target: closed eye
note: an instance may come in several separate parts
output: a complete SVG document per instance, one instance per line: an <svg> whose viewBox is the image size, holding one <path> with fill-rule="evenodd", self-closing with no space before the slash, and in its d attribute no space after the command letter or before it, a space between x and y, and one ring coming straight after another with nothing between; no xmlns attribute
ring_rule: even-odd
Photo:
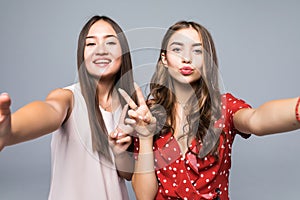
<svg viewBox="0 0 300 200"><path fill-rule="evenodd" d="M198 55L198 54L202 54L202 50L200 49L197 49L193 50L194 53Z"/></svg>
<svg viewBox="0 0 300 200"><path fill-rule="evenodd" d="M172 51L176 53L178 53L182 50L179 48L173 48Z"/></svg>
<svg viewBox="0 0 300 200"><path fill-rule="evenodd" d="M116 45L118 43L114 42L106 42L107 45Z"/></svg>
<svg viewBox="0 0 300 200"><path fill-rule="evenodd" d="M95 45L95 43L87 43L86 46L91 46Z"/></svg>

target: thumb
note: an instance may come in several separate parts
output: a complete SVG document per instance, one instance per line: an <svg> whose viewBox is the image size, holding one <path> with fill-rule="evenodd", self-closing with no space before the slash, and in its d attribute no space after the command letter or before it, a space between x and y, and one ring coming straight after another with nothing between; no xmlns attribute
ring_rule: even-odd
<svg viewBox="0 0 300 200"><path fill-rule="evenodd" d="M11 98L10 97L7 93L3 93L1 94L0 95L0 110L3 111L1 110L5 111L5 113L2 114L7 114L11 113L10 112ZM7 112L8 111L9 111L8 113Z"/></svg>

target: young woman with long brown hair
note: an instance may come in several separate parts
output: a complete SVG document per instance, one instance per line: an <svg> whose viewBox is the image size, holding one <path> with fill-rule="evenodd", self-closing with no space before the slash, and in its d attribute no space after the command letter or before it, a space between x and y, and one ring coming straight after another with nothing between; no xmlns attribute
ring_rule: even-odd
<svg viewBox="0 0 300 200"><path fill-rule="evenodd" d="M247 139L252 133L259 136L300 129L300 97L294 98L269 101L255 109L242 100L235 97L231 93L221 94L218 81L218 63L214 43L210 34L203 26L194 22L180 21L169 28L163 39L160 53L156 69L150 84L150 97L146 103L140 88L136 86L138 101L138 105L133 102L124 90L119 90L131 108L128 112L130 119L127 120L135 129L138 134L138 138L135 149L138 153L132 183L137 199L219 199L224 200L229 199L229 174L231 166L231 150L234 139L237 134Z"/></svg>
<svg viewBox="0 0 300 200"><path fill-rule="evenodd" d="M70 199L74 200L90 199L129 199L124 179L130 180L132 175L133 160L130 154L126 151L132 142L129 134L134 130L124 124L126 109L125 102L114 89L121 87L132 95L133 89L132 64L127 40L122 30L116 22L105 16L93 16L84 26L80 33L78 42L77 59L79 82L67 87L51 91L45 101L35 101L23 107L12 114L10 110L11 99L8 94L1 94L0 99L0 150L7 146L33 139L53 132L51 145L52 165L51 184L48 200Z"/></svg>

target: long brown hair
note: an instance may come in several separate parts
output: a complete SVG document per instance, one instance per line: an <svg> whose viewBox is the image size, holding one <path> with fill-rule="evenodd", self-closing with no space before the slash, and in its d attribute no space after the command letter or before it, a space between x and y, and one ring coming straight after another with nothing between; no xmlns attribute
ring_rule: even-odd
<svg viewBox="0 0 300 200"><path fill-rule="evenodd" d="M201 76L194 88L194 98L189 99L188 104L190 105L187 117L188 134L189 138L188 143L190 143L191 138L196 138L199 142L199 149L202 145L199 155L200 159L210 153L217 156L218 154L217 149L220 131L219 129L214 128L214 122L220 118L220 92L218 80L218 62L214 43L210 34L206 28L195 22L179 21L169 28L163 38L160 53L166 55L168 42L175 31L192 27L197 31L202 40L204 65L201 69ZM167 68L163 66L161 55L157 63L156 70L152 78L150 86L150 93L148 98L154 98L150 102L151 109L154 115L158 118L157 122L166 122L163 124L158 124L158 129L161 129L160 135L170 131L174 131L175 118L176 114L175 106L176 100L176 96L173 91L172 79L169 74ZM164 114L160 110L156 109L157 105L163 106L167 115L166 119L162 119Z"/></svg>
<svg viewBox="0 0 300 200"><path fill-rule="evenodd" d="M107 138L108 133L100 110L99 105L97 85L98 82L89 74L85 66L84 57L84 51L86 44L86 37L92 25L98 21L103 20L109 23L112 27L116 33L119 41L121 45L122 53L122 62L120 68L115 77L114 86L111 90L111 93L114 87L123 89L129 94L131 94L134 101L136 98L134 94L132 67L131 57L127 40L124 33L118 24L111 19L105 16L98 16L94 16L85 24L80 33L78 41L77 58L77 64L81 91L86 102L89 117L89 121L91 129L93 150L97 151L99 154L99 156L104 156L107 160L111 161L112 159L109 151L108 136ZM126 103L120 95L119 97L122 107L123 107Z"/></svg>

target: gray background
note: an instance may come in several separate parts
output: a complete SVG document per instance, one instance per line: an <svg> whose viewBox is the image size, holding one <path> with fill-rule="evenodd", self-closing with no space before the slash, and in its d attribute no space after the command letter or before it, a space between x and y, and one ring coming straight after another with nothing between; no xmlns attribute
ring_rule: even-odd
<svg viewBox="0 0 300 200"><path fill-rule="evenodd" d="M135 78L140 85L146 83L152 74L157 56L157 49L165 29L178 20L193 20L202 24L212 33L216 45L219 58L224 90L231 92L236 96L246 100L254 107L273 99L299 96L299 90L300 58L299 54L300 40L299 10L300 4L297 0L241 1L235 0L221 1L198 1L186 0L181 2L169 1L111 1L89 0L81 1L9 0L0 0L0 42L1 46L0 61L0 92L9 92L13 99L12 111L14 111L33 100L43 100L49 91L58 87L63 87L76 81L76 51L78 35L85 22L94 14L106 15L114 19L127 32L135 69ZM230 195L233 200L271 199L276 200L299 198L300 163L299 152L300 130L283 134L268 136L261 138L253 136L247 141L237 137L233 149L233 163L230 179ZM51 134L35 140L5 148L0 154L0 200L34 200L47 199L50 180L50 146Z"/></svg>

